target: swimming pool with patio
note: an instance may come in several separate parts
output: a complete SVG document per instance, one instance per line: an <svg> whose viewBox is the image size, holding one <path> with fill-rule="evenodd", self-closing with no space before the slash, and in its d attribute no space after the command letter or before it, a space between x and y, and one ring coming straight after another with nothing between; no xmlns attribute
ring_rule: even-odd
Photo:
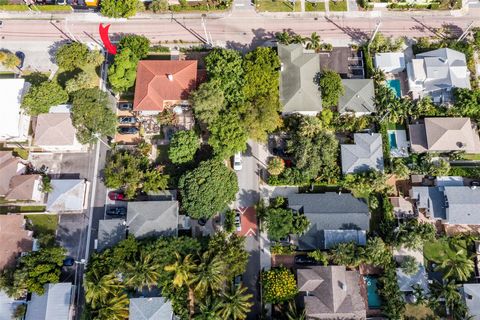
<svg viewBox="0 0 480 320"><path fill-rule="evenodd" d="M396 130L387 130L388 144L389 144L390 154L393 157L408 157L409 153L408 151L409 145L406 135L406 131L404 130L394 129Z"/></svg>
<svg viewBox="0 0 480 320"><path fill-rule="evenodd" d="M379 309L382 305L382 300L378 292L378 280L376 277L370 276L366 275L368 276L364 276L364 280L366 285L367 290L367 294L368 304L369 309Z"/></svg>
<svg viewBox="0 0 480 320"><path fill-rule="evenodd" d="M397 97L399 98L402 96L401 91L401 84L399 79L391 79L386 81L387 87L391 88L394 92Z"/></svg>

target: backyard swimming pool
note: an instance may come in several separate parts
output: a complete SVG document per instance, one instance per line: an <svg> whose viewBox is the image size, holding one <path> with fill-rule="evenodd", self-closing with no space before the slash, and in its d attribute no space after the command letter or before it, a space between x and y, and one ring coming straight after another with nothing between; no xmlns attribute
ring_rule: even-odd
<svg viewBox="0 0 480 320"><path fill-rule="evenodd" d="M396 79L390 79L392 80L387 80L387 86L392 89L395 93L396 96L400 98L401 96L401 89L400 80Z"/></svg>
<svg viewBox="0 0 480 320"><path fill-rule="evenodd" d="M382 303L381 298L378 293L377 280L378 282L377 278L370 276L364 276L364 280L366 284L367 289L368 307L371 309L378 309L381 307Z"/></svg>
<svg viewBox="0 0 480 320"><path fill-rule="evenodd" d="M398 148L397 143L395 131L388 131L388 137L390 149L396 149Z"/></svg>

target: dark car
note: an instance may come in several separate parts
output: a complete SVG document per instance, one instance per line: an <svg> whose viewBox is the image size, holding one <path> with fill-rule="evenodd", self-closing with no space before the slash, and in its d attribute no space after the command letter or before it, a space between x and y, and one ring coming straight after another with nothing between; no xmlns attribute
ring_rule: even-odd
<svg viewBox="0 0 480 320"><path fill-rule="evenodd" d="M239 211L237 210L236 209L235 216L235 221L236 231L239 232L241 231L241 215Z"/></svg>
<svg viewBox="0 0 480 320"><path fill-rule="evenodd" d="M69 267L74 265L75 264L75 260L71 257L66 257L63 261L63 266Z"/></svg>
<svg viewBox="0 0 480 320"><path fill-rule="evenodd" d="M118 133L126 135L129 134L135 134L139 132L138 128L134 127L128 127L120 126L122 127L118 127Z"/></svg>
<svg viewBox="0 0 480 320"><path fill-rule="evenodd" d="M318 263L312 258L306 255L296 255L294 258L295 263L301 265L314 265Z"/></svg>
<svg viewBox="0 0 480 320"><path fill-rule="evenodd" d="M119 123L124 124L135 124L137 122L137 118L133 117L119 117L118 120Z"/></svg>
<svg viewBox="0 0 480 320"><path fill-rule="evenodd" d="M18 58L20 62L18 66L17 66L20 70L23 67L25 58L25 54L23 52L19 51L18 50L15 54Z"/></svg>
<svg viewBox="0 0 480 320"><path fill-rule="evenodd" d="M133 108L133 104L128 102L122 102L117 105L117 107L118 109L124 111L131 111Z"/></svg>
<svg viewBox="0 0 480 320"><path fill-rule="evenodd" d="M237 275L234 279L234 285L235 287L239 287L241 285L242 281L242 275Z"/></svg>
<svg viewBox="0 0 480 320"><path fill-rule="evenodd" d="M128 210L124 207L112 207L107 210L106 214L110 216L122 216L126 215L127 211Z"/></svg>
<svg viewBox="0 0 480 320"><path fill-rule="evenodd" d="M471 181L470 184L471 187L479 187L480 185L480 181Z"/></svg>
<svg viewBox="0 0 480 320"><path fill-rule="evenodd" d="M208 220L209 219L203 218L199 218L201 219L197 219L199 220L197 221L200 226L205 226Z"/></svg>
<svg viewBox="0 0 480 320"><path fill-rule="evenodd" d="M110 191L108 194L109 199L112 200L124 200L125 197L123 193L115 191Z"/></svg>

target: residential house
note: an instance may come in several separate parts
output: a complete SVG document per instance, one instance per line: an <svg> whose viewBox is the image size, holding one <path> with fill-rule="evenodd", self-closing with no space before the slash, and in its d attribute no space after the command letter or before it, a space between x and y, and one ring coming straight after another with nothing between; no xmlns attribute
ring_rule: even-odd
<svg viewBox="0 0 480 320"><path fill-rule="evenodd" d="M42 176L38 174L33 174L31 175L19 175L15 176L10 179L9 187L9 191L5 194L5 199L11 201L24 201L43 202L44 195L42 189Z"/></svg>
<svg viewBox="0 0 480 320"><path fill-rule="evenodd" d="M278 44L278 53L281 63L280 81L279 85L280 97L280 101L283 106L283 114L298 113L308 115L315 115L322 110L322 104L321 95L317 81L320 73L320 59L318 54L314 53L306 53L302 44L296 44L284 45Z"/></svg>
<svg viewBox="0 0 480 320"><path fill-rule="evenodd" d="M27 310L25 320L69 320L73 319L72 311L73 303L73 292L74 286L70 283L58 283L54 284L50 283L45 285L45 292L42 296L33 292L31 299L27 304Z"/></svg>
<svg viewBox="0 0 480 320"><path fill-rule="evenodd" d="M83 179L52 179L51 181L52 191L48 194L46 211L60 213L80 213L86 208L87 192L87 182Z"/></svg>
<svg viewBox="0 0 480 320"><path fill-rule="evenodd" d="M411 142L411 148L412 152L420 153L427 152L444 152L463 151L467 153L480 153L480 139L475 125L471 122L470 118L450 117L443 117L441 118L426 118L422 121L409 125L409 130Z"/></svg>
<svg viewBox="0 0 480 320"><path fill-rule="evenodd" d="M383 53L376 53L374 58L375 68L379 69L385 73L389 73L396 74L401 72L405 70L405 56L403 52L387 52Z"/></svg>
<svg viewBox="0 0 480 320"><path fill-rule="evenodd" d="M453 88L471 88L470 81L470 73L468 70L465 54L448 48L442 48L415 55L417 56L411 62L407 63L407 69L409 88L414 98L419 98L430 95L435 103L444 103L451 102L453 98Z"/></svg>
<svg viewBox="0 0 480 320"><path fill-rule="evenodd" d="M26 221L22 215L0 215L0 271L7 267L11 267L15 265L16 259L22 252L28 252L32 250L33 243L32 232L25 229Z"/></svg>
<svg viewBox="0 0 480 320"><path fill-rule="evenodd" d="M146 298L131 298L129 306L129 320L173 320L174 316L171 302L162 297L150 297Z"/></svg>
<svg viewBox="0 0 480 320"><path fill-rule="evenodd" d="M30 117L25 113L21 107L21 103L24 95L29 88L30 84L23 79L0 79L0 96L2 100L0 104L0 113L2 116L2 124L0 127L0 141L5 142L23 142L28 140L28 134L30 122Z"/></svg>
<svg viewBox="0 0 480 320"><path fill-rule="evenodd" d="M389 197L389 200L392 205L394 214L397 218L403 218L410 217L414 216L415 212L414 211L412 202L411 202L404 197L402 196L398 196L396 197Z"/></svg>
<svg viewBox="0 0 480 320"><path fill-rule="evenodd" d="M466 283L462 285L460 290L462 294L463 299L467 307L469 315L473 317L468 319L476 320L480 319L480 283Z"/></svg>
<svg viewBox="0 0 480 320"><path fill-rule="evenodd" d="M72 152L87 151L86 147L79 143L76 136L76 130L73 126L70 113L47 113L38 115L36 119L36 123L34 135L33 145L45 151L52 152L64 152L68 151Z"/></svg>
<svg viewBox="0 0 480 320"><path fill-rule="evenodd" d="M126 221L128 228L128 233L133 235L137 238L169 236L176 236L178 232L179 214L179 206L178 201L170 201L150 201L128 202L127 205L127 217Z"/></svg>
<svg viewBox="0 0 480 320"><path fill-rule="evenodd" d="M342 170L343 174L355 173L359 173L371 170L384 171L382 140L381 134L377 133L354 133L354 144L341 144L341 154Z"/></svg>
<svg viewBox="0 0 480 320"><path fill-rule="evenodd" d="M15 319L13 315L17 308L24 303L22 300L16 300L12 298L9 297L6 293L1 290L0 291L0 320L10 320Z"/></svg>
<svg viewBox="0 0 480 320"><path fill-rule="evenodd" d="M0 196L5 196L9 190L10 180L15 176L20 175L25 173L26 169L25 165L20 158L14 157L10 151L0 151Z"/></svg>
<svg viewBox="0 0 480 320"><path fill-rule="evenodd" d="M134 97L133 110L143 115L154 115L159 113L166 109L170 109L178 105L190 105L188 100L190 92L194 90L197 86L197 60L185 60L181 61L175 60L143 60L138 63Z"/></svg>
<svg viewBox="0 0 480 320"><path fill-rule="evenodd" d="M351 271L347 271L345 266L312 266L307 268L297 269L297 286L299 291L302 295L301 298L303 302L307 319L366 319L366 303L360 292L360 286L361 276L357 270Z"/></svg>
<svg viewBox="0 0 480 320"><path fill-rule="evenodd" d="M97 241L97 245L96 250L101 252L106 249L114 246L118 243L126 238L126 233L127 229L126 227L126 223L124 219L111 219L105 220L101 219L103 220L99 220L98 232Z"/></svg>
<svg viewBox="0 0 480 320"><path fill-rule="evenodd" d="M375 112L375 103L374 99L375 95L374 90L374 84L372 79L342 79L342 83L345 91L344 95L340 96L338 106L338 113L343 114L348 113L357 116L367 115Z"/></svg>
<svg viewBox="0 0 480 320"><path fill-rule="evenodd" d="M401 267L396 269L397 281L400 291L404 294L404 298L407 302L412 303L416 303L416 298L414 294L416 288L421 289L424 294L428 294L429 290L428 279L428 275L425 268L423 263L424 259L423 252L422 250L414 249L408 249L403 246L397 249L394 249L394 253L393 253L395 261L401 266L406 257L413 257L418 265L418 271L413 274L408 274L403 271Z"/></svg>
<svg viewBox="0 0 480 320"><path fill-rule="evenodd" d="M298 240L298 246L299 250L329 249L340 243L344 243L352 241L364 246L366 242L366 234L369 229L370 216L368 205L364 199L356 198L351 194L343 194L330 192L319 194L292 194L288 196L288 206L297 213L302 214L309 220L310 224L309 229Z"/></svg>
<svg viewBox="0 0 480 320"><path fill-rule="evenodd" d="M337 47L333 47L331 51L323 51L319 53L320 59L320 65L322 70L331 70L339 74L342 79L361 79L365 78L363 59L363 52L358 49L350 47L339 47L335 46Z"/></svg>

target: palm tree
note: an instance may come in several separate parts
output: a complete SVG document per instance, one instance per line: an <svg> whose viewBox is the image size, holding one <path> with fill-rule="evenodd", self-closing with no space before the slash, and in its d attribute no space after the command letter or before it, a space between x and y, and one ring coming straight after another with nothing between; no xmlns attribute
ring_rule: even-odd
<svg viewBox="0 0 480 320"><path fill-rule="evenodd" d="M129 300L126 294L122 293L119 290L114 296L110 296L101 307L98 311L98 316L94 319L101 320L123 320L128 319L129 315Z"/></svg>
<svg viewBox="0 0 480 320"><path fill-rule="evenodd" d="M462 301L462 297L459 291L458 292L458 287L455 281L449 281L442 284L436 280L430 287L432 294L432 298L437 301L442 298L445 300L445 305L450 309L454 308L458 304Z"/></svg>
<svg viewBox="0 0 480 320"><path fill-rule="evenodd" d="M219 316L219 311L221 307L221 301L217 299L214 297L208 296L204 302L199 304L199 313L195 318L195 320L222 320L222 317Z"/></svg>
<svg viewBox="0 0 480 320"><path fill-rule="evenodd" d="M160 266L154 262L152 254L141 252L140 254L140 258L135 260L134 263L128 262L126 266L128 277L127 285L132 286L139 291L146 286L150 289L157 284L160 275L159 270Z"/></svg>
<svg viewBox="0 0 480 320"><path fill-rule="evenodd" d="M318 51L320 48L320 43L321 39L319 35L315 32L313 32L310 37L306 38L306 43L307 41L306 48L306 49Z"/></svg>
<svg viewBox="0 0 480 320"><path fill-rule="evenodd" d="M437 271L439 270L443 272L444 277L448 279L453 279L461 281L467 281L470 276L474 270L474 264L472 260L466 254L464 249L461 249L454 254L454 255L449 257L445 257L441 263L437 267Z"/></svg>
<svg viewBox="0 0 480 320"><path fill-rule="evenodd" d="M306 39L300 35L298 34L293 34L295 35L291 35L291 43L298 44L304 44Z"/></svg>
<svg viewBox="0 0 480 320"><path fill-rule="evenodd" d="M245 319L253 303L248 300L253 298L253 294L245 294L246 288L239 285L232 293L223 293L223 301L219 314L223 319L227 319L240 320Z"/></svg>
<svg viewBox="0 0 480 320"><path fill-rule="evenodd" d="M290 33L286 31L282 31L284 32L277 32L275 35L276 39L279 43L284 45L288 45L291 43L292 39L292 37Z"/></svg>
<svg viewBox="0 0 480 320"><path fill-rule="evenodd" d="M212 256L210 252L206 251L202 255L200 263L197 267L195 275L193 281L195 285L194 291L203 297L209 289L213 292L220 290L226 281L225 272L226 267L224 262L219 255Z"/></svg>
<svg viewBox="0 0 480 320"><path fill-rule="evenodd" d="M117 278L114 274L100 275L98 269L92 269L92 272L86 277L84 282L85 294L85 298L88 304L89 302L94 310L98 306L96 305L106 302L106 298L116 291L120 289L121 286Z"/></svg>
<svg viewBox="0 0 480 320"><path fill-rule="evenodd" d="M300 313L299 311L294 300L292 300L288 302L286 313L287 320L306 320L306 314L305 310L302 310Z"/></svg>

